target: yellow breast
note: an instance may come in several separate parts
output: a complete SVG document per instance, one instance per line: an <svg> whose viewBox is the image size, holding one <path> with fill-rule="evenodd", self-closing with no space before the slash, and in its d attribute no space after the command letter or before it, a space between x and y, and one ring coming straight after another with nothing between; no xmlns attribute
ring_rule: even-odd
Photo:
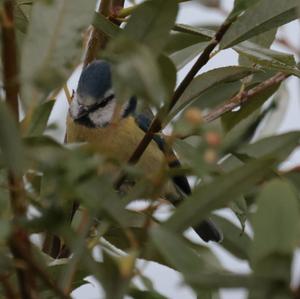
<svg viewBox="0 0 300 299"><path fill-rule="evenodd" d="M104 128L90 128L77 124L68 116L67 123L67 139L68 143L79 142L87 142L94 146L97 150L106 157L114 159L120 162L127 162L130 157L144 136L144 132L139 128L132 117L128 117L121 120L118 123L110 125ZM142 156L138 164L145 173L154 174L160 171L161 167L165 167L165 158L163 153L159 149L155 142L152 141Z"/></svg>

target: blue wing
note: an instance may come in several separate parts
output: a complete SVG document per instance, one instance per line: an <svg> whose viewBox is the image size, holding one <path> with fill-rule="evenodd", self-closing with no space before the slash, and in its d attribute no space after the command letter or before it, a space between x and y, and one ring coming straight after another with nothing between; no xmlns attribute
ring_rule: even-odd
<svg viewBox="0 0 300 299"><path fill-rule="evenodd" d="M172 150L168 149L168 153L166 153L167 149L166 150L166 145L163 139L158 135L154 135L153 139L156 143L161 151L170 156L171 156L170 162L168 164L170 168L177 168L181 167L181 163L180 163L175 154ZM174 183L180 190L182 192L187 195L191 194L191 190L190 186L186 177L182 175L177 175L172 177L172 179ZM136 122L141 129L145 132L149 129L151 122L149 118L142 114L140 114L135 116L135 118Z"/></svg>
<svg viewBox="0 0 300 299"><path fill-rule="evenodd" d="M207 242L211 240L218 242L222 241L222 233L210 219L206 219L194 227L194 229L199 236L205 241ZM172 168L180 167L181 165L175 154L171 149L167 148L165 143L163 139L158 135L154 135L153 139L156 143L161 151L163 151L166 155L171 156L170 162L169 163L169 167ZM177 188L182 192L187 195L191 194L191 190L190 186L186 177L182 175L174 176L173 175L172 179ZM150 127L151 121L148 117L143 114L138 114L140 115L135 115L135 120L137 124L144 132L148 131L149 127ZM173 203L176 205L176 202Z"/></svg>

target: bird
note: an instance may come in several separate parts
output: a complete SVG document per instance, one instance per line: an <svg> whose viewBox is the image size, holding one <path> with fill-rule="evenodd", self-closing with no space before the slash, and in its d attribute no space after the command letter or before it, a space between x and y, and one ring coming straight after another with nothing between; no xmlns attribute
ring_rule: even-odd
<svg viewBox="0 0 300 299"><path fill-rule="evenodd" d="M113 88L112 81L112 70L111 63L105 60L95 60L83 68L79 79L77 88L73 95L73 98L70 104L67 120L67 127L66 134L68 143L85 142L92 145L102 154L121 163L128 161L133 152L140 142L151 123L151 119L145 114L137 112L137 100L136 96L132 96L124 103L118 104ZM141 157L137 164L146 174L157 174L161 168L163 164L170 168L179 168L181 165L174 151L166 150L166 143L160 135L155 135L153 139ZM162 190L162 197L172 198L171 203L176 206L187 196L192 193L188 180L185 176L177 174L173 176ZM223 236L221 231L209 218L202 221L197 225L193 227L196 233L206 242L211 241L220 242ZM118 106L119 117L114 116ZM171 154L172 159L167 159L167 156Z"/></svg>

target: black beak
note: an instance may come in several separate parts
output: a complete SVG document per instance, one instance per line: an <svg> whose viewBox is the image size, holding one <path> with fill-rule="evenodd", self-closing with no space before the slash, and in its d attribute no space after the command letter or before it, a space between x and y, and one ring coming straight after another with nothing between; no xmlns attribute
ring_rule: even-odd
<svg viewBox="0 0 300 299"><path fill-rule="evenodd" d="M88 115L89 112L89 108L88 110L87 107L80 105L79 106L78 112L75 118L73 119L77 120L84 117Z"/></svg>

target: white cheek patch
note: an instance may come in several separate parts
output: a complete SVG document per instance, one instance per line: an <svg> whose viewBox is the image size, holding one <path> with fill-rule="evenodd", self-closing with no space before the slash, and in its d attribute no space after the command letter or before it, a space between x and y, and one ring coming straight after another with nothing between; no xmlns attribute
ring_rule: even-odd
<svg viewBox="0 0 300 299"><path fill-rule="evenodd" d="M108 90L107 90L104 95L103 97L106 98L111 96L115 93L114 92L112 88Z"/></svg>
<svg viewBox="0 0 300 299"><path fill-rule="evenodd" d="M89 118L93 123L96 127L103 127L110 123L112 119L114 112L116 104L116 103L113 99L112 101L108 103L105 107L99 109L89 114Z"/></svg>
<svg viewBox="0 0 300 299"><path fill-rule="evenodd" d="M76 119L79 113L79 109L78 98L75 93L75 95L71 103L69 108L69 112L72 118L75 119Z"/></svg>

